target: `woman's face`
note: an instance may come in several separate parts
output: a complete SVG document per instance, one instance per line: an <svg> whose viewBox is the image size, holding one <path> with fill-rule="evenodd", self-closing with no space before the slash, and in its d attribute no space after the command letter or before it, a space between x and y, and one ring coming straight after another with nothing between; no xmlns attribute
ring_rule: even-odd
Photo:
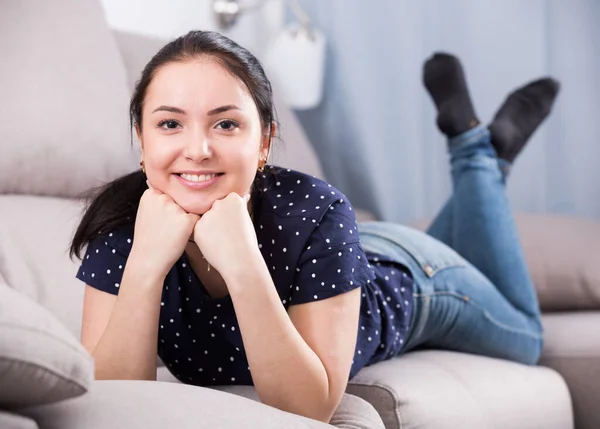
<svg viewBox="0 0 600 429"><path fill-rule="evenodd" d="M268 153L269 136L263 133L257 108L245 85L211 58L201 58L188 61L169 63L159 68L147 89L142 111L142 121L141 136L138 130L147 177L153 187L168 195L188 213L203 214L209 210L214 201L223 198L232 192L242 195L249 192L257 170Z"/></svg>

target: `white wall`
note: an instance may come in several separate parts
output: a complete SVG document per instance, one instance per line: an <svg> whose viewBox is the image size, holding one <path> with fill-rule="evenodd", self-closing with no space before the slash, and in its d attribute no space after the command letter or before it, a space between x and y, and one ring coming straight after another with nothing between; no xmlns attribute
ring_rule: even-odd
<svg viewBox="0 0 600 429"><path fill-rule="evenodd" d="M213 0L101 0L110 26L120 30L170 39L180 36L193 29L212 30L218 31L231 38L244 47L248 49L260 59L264 58L264 54L270 42L283 25L284 5L283 0L266 0L261 8L255 11L248 12L241 16L231 30L225 31L218 29L212 10ZM250 5L257 4L259 0L240 0L241 4Z"/></svg>

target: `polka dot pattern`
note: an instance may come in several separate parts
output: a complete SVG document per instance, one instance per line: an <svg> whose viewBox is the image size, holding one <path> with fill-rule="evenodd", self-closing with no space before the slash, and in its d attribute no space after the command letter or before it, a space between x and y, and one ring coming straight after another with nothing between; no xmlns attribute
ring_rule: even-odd
<svg viewBox="0 0 600 429"><path fill-rule="evenodd" d="M361 289L362 298L357 343L350 378L364 366L400 353L407 334L412 302L412 279L406 268L380 255L365 253L361 246L353 209L345 195L327 183L303 173L267 165L259 183L260 194L252 199L258 245L284 307L326 299L357 288ZM212 298L199 280L184 253L165 277L160 305L158 353L171 372L182 382L195 385L253 384L231 297ZM133 225L128 225L91 241L76 276L88 285L113 294L119 294L123 272L133 242Z"/></svg>

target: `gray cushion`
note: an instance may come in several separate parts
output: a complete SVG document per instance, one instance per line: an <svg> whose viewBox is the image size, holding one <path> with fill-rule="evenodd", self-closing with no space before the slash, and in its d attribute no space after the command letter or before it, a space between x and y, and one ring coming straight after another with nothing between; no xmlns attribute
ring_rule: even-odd
<svg viewBox="0 0 600 429"><path fill-rule="evenodd" d="M196 386L164 382L110 380L106 381L95 381L87 394L74 399L55 404L21 410L21 413L35 419L43 429L100 429L127 428L164 429L168 428L187 429L238 429L242 428L257 429L322 429L331 428L330 425L282 411L236 395Z"/></svg>
<svg viewBox="0 0 600 429"><path fill-rule="evenodd" d="M353 395L345 394L341 402L331 420L330 424L338 428L351 429L384 429L383 421L373 406L364 400ZM254 387L250 386L216 386L214 389L244 397L256 401L260 401ZM160 367L157 371L157 380L162 381L176 383L181 382L171 374L167 367Z"/></svg>
<svg viewBox="0 0 600 429"><path fill-rule="evenodd" d="M542 317L545 330L545 342L541 363L558 371L565 380L571 393L573 400L575 423L576 429L600 429L600 413L598 409L600 405L600 312L573 312L560 314L547 314Z"/></svg>
<svg viewBox="0 0 600 429"><path fill-rule="evenodd" d="M11 410L25 406L46 404L74 397L85 393L92 381L94 372L92 358L72 335L44 308L0 281L0 408Z"/></svg>
<svg viewBox="0 0 600 429"><path fill-rule="evenodd" d="M84 190L136 169L139 156L131 151L128 118L128 94L125 70L99 1L62 0L58 1L36 0L3 0L1 4L0 23L0 51L3 55L0 70L0 116L4 125L0 153L0 193L20 193L74 197Z"/></svg>
<svg viewBox="0 0 600 429"><path fill-rule="evenodd" d="M0 428L5 429L38 429L38 425L35 421L29 418L19 415L7 412L0 411Z"/></svg>
<svg viewBox="0 0 600 429"><path fill-rule="evenodd" d="M515 214L515 221L520 236L525 257L537 291L542 311L562 311L600 309L600 237L600 222L573 217L543 214L520 214ZM425 231L431 220L414 222L414 227Z"/></svg>
<svg viewBox="0 0 600 429"><path fill-rule="evenodd" d="M544 428L549 429L573 429L573 420L570 396L564 381L555 371L542 367L531 367L507 361L447 351L412 351L405 355L364 368L351 380L347 392L363 398L375 406L382 418L387 429L425 428L430 429L454 428L469 429L501 428L522 429Z"/></svg>

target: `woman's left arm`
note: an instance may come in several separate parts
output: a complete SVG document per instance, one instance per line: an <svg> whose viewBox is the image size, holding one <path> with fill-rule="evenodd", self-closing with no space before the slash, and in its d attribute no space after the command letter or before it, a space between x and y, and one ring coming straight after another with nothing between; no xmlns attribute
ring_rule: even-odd
<svg viewBox="0 0 600 429"><path fill-rule="evenodd" d="M264 260L258 250L234 271L229 271L224 277L233 302L253 380L261 402L279 409L325 422L329 422L340 402L346 387L353 359L357 335L360 305L360 288L320 301L291 306L288 314L281 301Z"/></svg>
<svg viewBox="0 0 600 429"><path fill-rule="evenodd" d="M206 258L219 272L227 285L233 303L253 381L260 399L265 404L290 412L326 422L330 420L340 401L345 390L350 372L357 336L360 305L360 288L318 301L291 306L288 313L281 301L266 264L259 249L253 226L246 207L248 197L230 193L226 198L214 202L210 210L205 213L195 226L194 239Z"/></svg>

